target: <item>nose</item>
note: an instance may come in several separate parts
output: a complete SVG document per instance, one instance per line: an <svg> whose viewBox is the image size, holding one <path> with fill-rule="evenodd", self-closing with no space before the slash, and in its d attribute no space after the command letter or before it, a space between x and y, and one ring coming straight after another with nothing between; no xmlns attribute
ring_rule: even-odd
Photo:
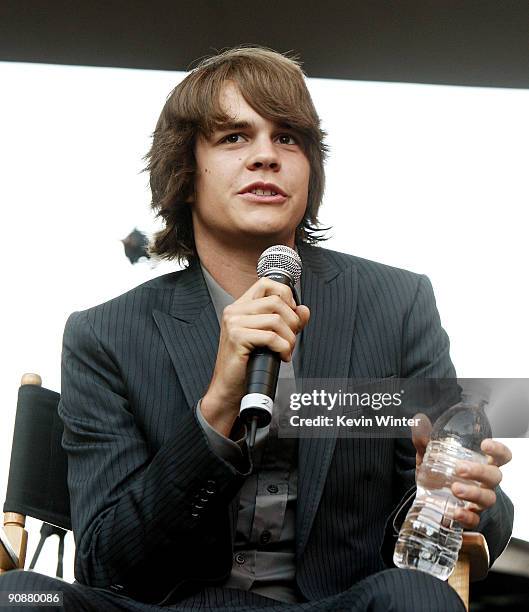
<svg viewBox="0 0 529 612"><path fill-rule="evenodd" d="M264 138L256 141L248 157L247 164L248 168L252 170L263 169L270 169L277 172L281 167L279 155L272 141L268 138Z"/></svg>

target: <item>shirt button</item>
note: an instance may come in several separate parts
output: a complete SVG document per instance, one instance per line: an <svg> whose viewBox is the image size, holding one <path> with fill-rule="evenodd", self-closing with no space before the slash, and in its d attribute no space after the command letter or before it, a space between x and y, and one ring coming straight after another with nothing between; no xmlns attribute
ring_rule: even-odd
<svg viewBox="0 0 529 612"><path fill-rule="evenodd" d="M278 486L274 484L270 484L272 485L268 485L267 489L269 493L274 494L278 493Z"/></svg>
<svg viewBox="0 0 529 612"><path fill-rule="evenodd" d="M264 544L267 544L271 539L271 535L270 531L266 530L264 531L263 531L260 537L260 542Z"/></svg>
<svg viewBox="0 0 529 612"><path fill-rule="evenodd" d="M237 553L235 556L235 560L237 564L242 565L245 563L246 559L244 554L242 553Z"/></svg>

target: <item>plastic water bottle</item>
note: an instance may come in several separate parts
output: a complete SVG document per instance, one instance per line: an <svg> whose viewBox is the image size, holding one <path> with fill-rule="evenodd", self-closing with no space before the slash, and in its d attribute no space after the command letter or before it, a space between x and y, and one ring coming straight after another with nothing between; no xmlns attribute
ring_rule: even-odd
<svg viewBox="0 0 529 612"><path fill-rule="evenodd" d="M400 568L422 570L442 580L447 580L454 569L462 542L463 527L454 519L456 508L467 507L467 503L452 494L451 485L455 482L478 484L474 481L455 475L456 463L460 460L487 463L487 459L480 449L482 440L492 437L490 425L484 410L488 400L486 392L462 394L462 401L443 413L436 421L422 463L417 472L417 488L415 500L401 527L393 558L395 565Z"/></svg>

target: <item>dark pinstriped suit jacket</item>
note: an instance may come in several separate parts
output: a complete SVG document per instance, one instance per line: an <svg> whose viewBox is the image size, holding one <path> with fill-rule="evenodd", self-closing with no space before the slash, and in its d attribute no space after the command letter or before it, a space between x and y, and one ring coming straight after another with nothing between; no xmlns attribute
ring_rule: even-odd
<svg viewBox="0 0 529 612"><path fill-rule="evenodd" d="M65 426L63 444L69 456L69 481L76 548L75 579L92 586L119 589L140 600L158 602L170 594L169 601L209 584L218 584L230 574L232 563L232 540L237 511L236 496L245 476L212 452L192 410L209 385L215 361L220 327L197 261L190 268L154 279L104 304L70 316L64 333L61 415ZM303 302L311 309L311 319L305 331L299 376L305 378L450 377L455 375L449 356L449 340L441 327L430 282L424 276L328 250L301 245ZM296 535L297 585L307 599L319 599L344 590L363 577L385 568L384 561L391 557L390 516L405 492L414 484L415 450L409 439L300 439ZM506 545L512 529L512 503L498 487L498 503L482 516L481 526L494 559ZM193 505L206 488L215 491L198 517Z"/></svg>

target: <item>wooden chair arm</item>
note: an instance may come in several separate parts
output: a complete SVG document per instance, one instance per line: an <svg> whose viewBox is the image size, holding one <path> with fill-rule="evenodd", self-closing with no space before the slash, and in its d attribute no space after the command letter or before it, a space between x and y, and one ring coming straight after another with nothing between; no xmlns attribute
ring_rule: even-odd
<svg viewBox="0 0 529 612"><path fill-rule="evenodd" d="M16 556L14 561L11 556L4 546L0 543L0 574L12 569L24 569L27 546L27 541L28 535L25 526L25 516L17 513L7 512L4 515L4 533L7 537L9 545Z"/></svg>
<svg viewBox="0 0 529 612"><path fill-rule="evenodd" d="M472 581L480 580L486 577L489 567L490 558L487 544L483 534L476 532L463 532L463 541L456 566L453 572L447 581L456 591L465 604L467 611L469 604L469 582Z"/></svg>

